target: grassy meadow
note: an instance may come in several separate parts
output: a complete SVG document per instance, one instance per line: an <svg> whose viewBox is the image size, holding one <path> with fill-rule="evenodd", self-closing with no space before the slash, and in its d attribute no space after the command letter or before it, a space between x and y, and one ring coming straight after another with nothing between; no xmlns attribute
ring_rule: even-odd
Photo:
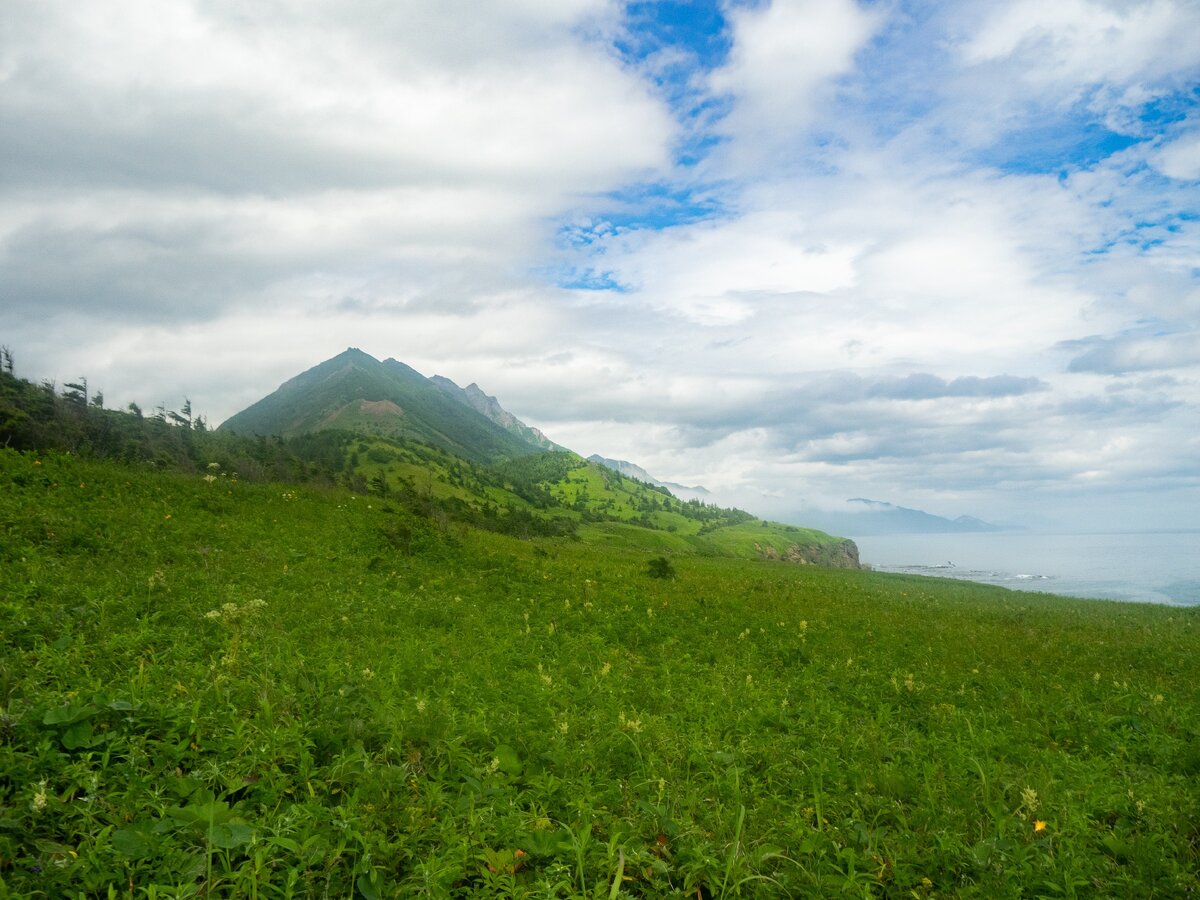
<svg viewBox="0 0 1200 900"><path fill-rule="evenodd" d="M0 452L0 898L336 897L1177 897L1200 893L1200 610L1074 600L946 581L687 553L682 534L654 531L656 546L623 539L621 522L586 524L576 536L522 539L417 516L386 498L329 487L242 483L218 466L187 475L73 456ZM651 577L651 560L667 552L674 577ZM753 523L734 525L735 545L753 541Z"/></svg>

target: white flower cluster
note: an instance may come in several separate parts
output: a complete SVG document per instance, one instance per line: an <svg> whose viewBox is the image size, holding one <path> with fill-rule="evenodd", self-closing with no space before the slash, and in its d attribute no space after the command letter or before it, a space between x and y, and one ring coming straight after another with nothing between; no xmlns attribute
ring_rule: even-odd
<svg viewBox="0 0 1200 900"><path fill-rule="evenodd" d="M221 607L208 611L205 615L206 619L230 622L251 616L261 609L265 608L267 604L264 600L255 598L240 606L232 602L226 602Z"/></svg>

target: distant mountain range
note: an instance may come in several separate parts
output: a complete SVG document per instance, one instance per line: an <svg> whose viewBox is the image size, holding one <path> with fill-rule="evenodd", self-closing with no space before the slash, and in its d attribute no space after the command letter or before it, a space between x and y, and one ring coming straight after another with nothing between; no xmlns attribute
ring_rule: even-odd
<svg viewBox="0 0 1200 900"><path fill-rule="evenodd" d="M539 431L524 424L474 384L465 389L438 375L431 379L393 358L380 361L355 347L348 350L292 378L268 396L226 420L218 430L247 434L287 436L334 429L423 441L474 462L488 463L559 448Z"/></svg>
<svg viewBox="0 0 1200 900"><path fill-rule="evenodd" d="M995 525L971 516L962 516L952 519L936 515L920 510L894 505L887 502L862 498L853 498L846 501L846 508L837 510L805 509L787 518L792 521L834 533L858 536L893 534L975 533L1009 530L1006 526Z"/></svg>
<svg viewBox="0 0 1200 900"><path fill-rule="evenodd" d="M597 454L588 457L588 461L597 463L628 477L657 486L665 488L678 498L684 500L698 499L703 500L711 496L710 492L703 486L687 486L672 482L664 482L655 478L643 468L629 461L606 458Z"/></svg>

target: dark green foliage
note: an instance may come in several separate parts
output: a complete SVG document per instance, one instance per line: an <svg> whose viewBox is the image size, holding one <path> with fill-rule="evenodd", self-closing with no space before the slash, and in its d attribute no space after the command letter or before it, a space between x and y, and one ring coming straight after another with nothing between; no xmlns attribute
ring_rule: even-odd
<svg viewBox="0 0 1200 900"><path fill-rule="evenodd" d="M647 564L647 574L653 578L665 579L674 578L676 574L676 570L670 561L665 557L660 556L650 560Z"/></svg>
<svg viewBox="0 0 1200 900"><path fill-rule="evenodd" d="M126 411L109 410L81 402L86 378L60 395L49 385L35 385L0 370L0 445L20 450L56 450L173 470L198 471L216 463L216 470L243 480L301 482L314 480L332 483L344 466L344 448L351 437L342 431L300 435L288 440L220 434L205 429L202 417L193 418L190 401L185 401L183 414L167 411L147 419L135 403Z"/></svg>

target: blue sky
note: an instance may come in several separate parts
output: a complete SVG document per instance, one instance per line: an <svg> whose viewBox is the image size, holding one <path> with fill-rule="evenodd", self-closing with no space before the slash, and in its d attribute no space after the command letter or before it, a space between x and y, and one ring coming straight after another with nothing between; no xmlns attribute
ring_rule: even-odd
<svg viewBox="0 0 1200 900"><path fill-rule="evenodd" d="M862 496L935 512L1061 528L1200 527L1200 54L1179 36L1200 33L1200 6L1192 0L659 2L410 0L393 6L328 0L285 11L181 0L75 3L10 4L0 36L0 336L28 378L90 378L113 404L192 401L215 422L251 403L292 375L352 345L495 393L506 407L576 451L634 460L662 479L708 485L721 499L798 522Z"/></svg>

